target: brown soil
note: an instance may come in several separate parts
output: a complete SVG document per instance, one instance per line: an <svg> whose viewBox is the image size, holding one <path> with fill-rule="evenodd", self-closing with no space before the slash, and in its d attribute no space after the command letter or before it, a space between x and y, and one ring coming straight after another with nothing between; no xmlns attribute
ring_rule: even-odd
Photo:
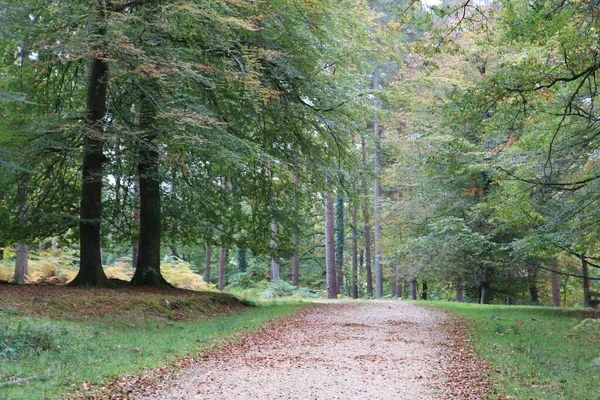
<svg viewBox="0 0 600 400"><path fill-rule="evenodd" d="M217 292L201 292L172 288L160 288L119 286L112 288L83 288L58 285L24 285L2 284L0 288L0 311L21 315L40 316L75 320L113 316L127 316L133 318L142 318L149 315L155 317L176 320L188 320L246 308L233 296Z"/></svg>

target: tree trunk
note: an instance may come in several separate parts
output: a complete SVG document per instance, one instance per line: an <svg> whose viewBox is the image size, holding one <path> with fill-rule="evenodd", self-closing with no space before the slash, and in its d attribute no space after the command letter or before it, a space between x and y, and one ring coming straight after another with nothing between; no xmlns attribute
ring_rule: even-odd
<svg viewBox="0 0 600 400"><path fill-rule="evenodd" d="M137 264L139 256L139 226L140 222L139 215L140 211L139 210L139 182L136 178L134 185L134 211L133 222L134 226L138 229L137 235L134 235L132 246L132 266L135 268Z"/></svg>
<svg viewBox="0 0 600 400"><path fill-rule="evenodd" d="M294 253L292 258L291 279L291 284L294 286L298 286L299 282L299 240L298 238L299 234L299 230L298 226L299 222L298 200L299 176L296 174L294 177L294 201L293 205L294 209L294 232L292 240L293 248Z"/></svg>
<svg viewBox="0 0 600 400"><path fill-rule="evenodd" d="M550 261L551 276L552 282L552 291L553 307L560 307L561 305L560 292L559 279L557 271L558 271L558 261L556 257L553 257Z"/></svg>
<svg viewBox="0 0 600 400"><path fill-rule="evenodd" d="M205 246L205 262L204 277L204 281L208 284L210 283L210 279L211 259L211 246L207 244Z"/></svg>
<svg viewBox="0 0 600 400"><path fill-rule="evenodd" d="M221 246L219 254L218 269L218 283L217 287L220 291L224 290L225 278L225 267L227 256L227 249Z"/></svg>
<svg viewBox="0 0 600 400"><path fill-rule="evenodd" d="M583 281L583 304L585 308L590 307L590 294L589 296L590 288L589 271L587 261L583 256L581 260L581 261Z"/></svg>
<svg viewBox="0 0 600 400"><path fill-rule="evenodd" d="M85 137L82 168L82 186L80 208L80 265L78 274L69 285L74 286L107 286L109 283L102 266L100 241L101 237L102 175L102 169L105 158L103 151L104 118L106 113L107 85L109 67L103 58L94 57L91 64L87 93L87 123L88 131ZM101 19L105 19L104 11L100 0L99 5ZM96 27L101 36L105 34L105 27Z"/></svg>
<svg viewBox="0 0 600 400"><path fill-rule="evenodd" d="M237 252L238 267L238 271L242 273L246 272L247 268L246 249L238 247Z"/></svg>
<svg viewBox="0 0 600 400"><path fill-rule="evenodd" d="M140 126L143 132L139 145L139 160L137 165L139 184L140 204L139 253L135 272L130 284L136 286L171 287L162 275L160 270L161 224L161 199L159 165L160 155L156 146L155 119L156 112L155 105L144 92L141 99L140 116Z"/></svg>
<svg viewBox="0 0 600 400"><path fill-rule="evenodd" d="M335 248L334 225L334 206L332 197L330 192L327 192L325 198L326 202L325 206L326 228L325 234L326 264L326 288L327 298L332 299L337 298L337 284L335 264Z"/></svg>
<svg viewBox="0 0 600 400"><path fill-rule="evenodd" d="M428 286L426 281L423 281L422 284L422 294L421 296L422 300L427 300L428 298Z"/></svg>
<svg viewBox="0 0 600 400"><path fill-rule="evenodd" d="M412 279L410 282L410 299L412 300L416 300L417 298L417 283L416 279Z"/></svg>
<svg viewBox="0 0 600 400"><path fill-rule="evenodd" d="M463 300L463 285L461 277L455 280L456 295L456 299L455 297L456 302L462 302Z"/></svg>
<svg viewBox="0 0 600 400"><path fill-rule="evenodd" d="M516 305L516 300L514 297L510 296L506 299L507 306L508 305ZM508 272L506 276L508 282L510 282L514 281L515 277L515 276L514 272L510 271L512 272Z"/></svg>
<svg viewBox="0 0 600 400"><path fill-rule="evenodd" d="M532 266L527 269L529 284L529 288L532 304L538 304L539 302L539 294L536 283L537 275L536 267Z"/></svg>
<svg viewBox="0 0 600 400"><path fill-rule="evenodd" d="M38 247L38 249L42 251L46 250L46 242L44 241L40 241Z"/></svg>
<svg viewBox="0 0 600 400"><path fill-rule="evenodd" d="M376 298L381 298L383 295L383 276L381 260L381 181L381 162L380 158L381 132L379 126L379 117L378 113L380 104L379 99L375 95L374 104L373 128L375 140L375 155L374 153L375 167L374 211L375 227L375 278L376 282L375 293ZM373 89L376 90L380 89L379 76L379 68L375 67L373 74Z"/></svg>
<svg viewBox="0 0 600 400"><path fill-rule="evenodd" d="M24 243L18 243L16 247L16 258L15 262L14 283L21 285L26 284L25 279L28 274L28 245Z"/></svg>
<svg viewBox="0 0 600 400"><path fill-rule="evenodd" d="M363 179L363 186L364 202L363 209L363 215L365 227L364 235L365 243L365 266L367 290L367 297L372 299L373 295L372 268L371 267L371 232L369 204L369 194L368 183L366 179ZM363 169L367 170L367 163L366 142L364 136L361 139L361 148Z"/></svg>
<svg viewBox="0 0 600 400"><path fill-rule="evenodd" d="M277 226L275 221L273 217L270 224L271 234L271 252L272 250L271 259L271 280L274 281L280 280L281 276L280 275L280 265L277 259L276 251L277 245L276 237L277 235Z"/></svg>
<svg viewBox="0 0 600 400"><path fill-rule="evenodd" d="M480 288L481 291L480 304L488 304L490 303L491 295L491 283L486 281L481 283Z"/></svg>
<svg viewBox="0 0 600 400"><path fill-rule="evenodd" d="M178 259L182 259L181 258L178 252L176 245L169 245L170 250L171 248L172 256Z"/></svg>
<svg viewBox="0 0 600 400"><path fill-rule="evenodd" d="M358 296L358 245L357 222L357 213L356 208L352 208L351 214L352 222L352 298L357 300Z"/></svg>
<svg viewBox="0 0 600 400"><path fill-rule="evenodd" d="M342 190L340 188L335 198L335 256L336 278L336 290L337 294L341 293L343 279L342 275L343 271L344 235L344 198L338 193ZM340 177L340 184L343 185L343 177Z"/></svg>

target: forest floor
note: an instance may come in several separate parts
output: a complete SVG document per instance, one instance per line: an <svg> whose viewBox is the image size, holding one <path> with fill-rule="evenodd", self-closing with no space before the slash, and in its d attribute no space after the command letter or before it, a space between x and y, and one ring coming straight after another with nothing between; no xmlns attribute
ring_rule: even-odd
<svg viewBox="0 0 600 400"><path fill-rule="evenodd" d="M130 398L161 399L340 399L482 399L488 392L486 369L474 356L459 330L452 329L456 320L443 312L424 308L408 303L385 301L363 302L325 302L308 307L292 316L272 322L256 332L204 354L196 361L186 361L186 365L175 374L154 376L153 371L147 371L145 376L116 382L108 386Z"/></svg>

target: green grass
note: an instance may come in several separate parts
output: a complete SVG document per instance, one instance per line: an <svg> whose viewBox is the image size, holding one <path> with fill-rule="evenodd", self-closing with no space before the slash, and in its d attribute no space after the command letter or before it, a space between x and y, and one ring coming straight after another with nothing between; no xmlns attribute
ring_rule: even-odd
<svg viewBox="0 0 600 400"><path fill-rule="evenodd" d="M535 399L551 400L560 399L596 400L600 398L600 333L599 314L595 312L570 309L557 309L541 307L484 305L439 302L434 305L452 312L466 319L471 343L479 357L489 362L492 382L494 386L494 393L490 398ZM585 318L593 319L582 322Z"/></svg>
<svg viewBox="0 0 600 400"><path fill-rule="evenodd" d="M202 350L209 349L229 338L256 329L269 320L287 315L303 307L300 303L255 307L241 313L232 313L197 321L185 322L151 318L144 320L135 320L123 315L87 321L70 321L38 317L24 317L0 310L0 384L19 378L31 378L30 382L21 386L0 386L0 399L22 399L65 398L85 382L97 383L110 380L123 374L134 374L145 368L151 368L166 364L188 354L196 354Z"/></svg>

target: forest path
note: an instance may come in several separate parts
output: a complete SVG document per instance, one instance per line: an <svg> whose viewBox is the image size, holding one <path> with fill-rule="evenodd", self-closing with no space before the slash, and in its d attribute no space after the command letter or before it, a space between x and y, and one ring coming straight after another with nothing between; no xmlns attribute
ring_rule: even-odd
<svg viewBox="0 0 600 400"><path fill-rule="evenodd" d="M444 398L447 361L447 354L450 349L450 339L441 324L445 318L444 314L407 303L387 301L320 303L281 323L275 323L239 343L209 354L206 358L181 371L175 380L161 385L162 389L147 399L246 399L250 400L295 399L301 400L316 399L403 399L420 400Z"/></svg>

